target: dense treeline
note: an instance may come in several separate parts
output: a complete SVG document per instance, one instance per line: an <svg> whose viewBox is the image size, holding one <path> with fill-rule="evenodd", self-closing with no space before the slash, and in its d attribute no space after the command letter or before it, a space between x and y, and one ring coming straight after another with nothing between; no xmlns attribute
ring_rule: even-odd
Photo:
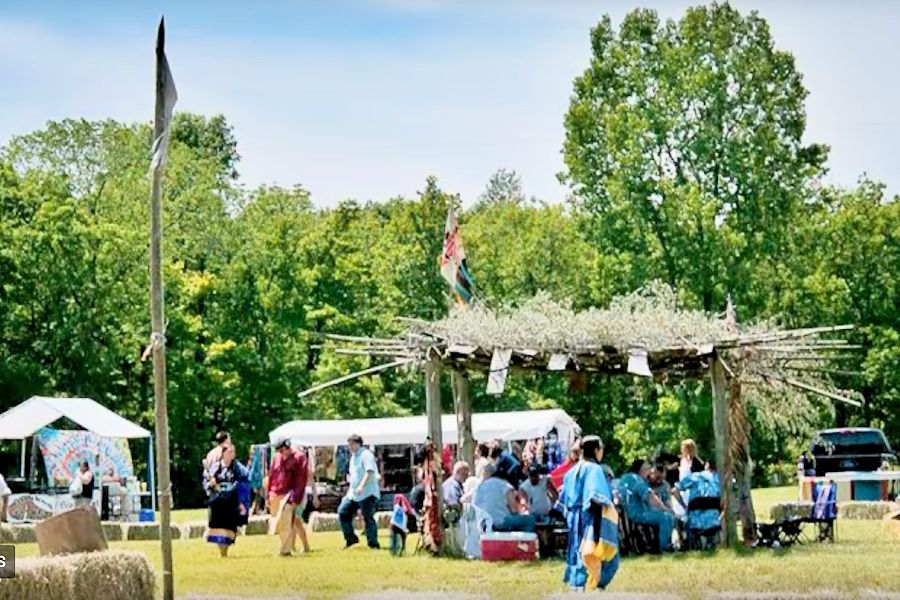
<svg viewBox="0 0 900 600"><path fill-rule="evenodd" d="M659 278L675 286L683 303L718 313L731 293L742 322L771 317L791 327L855 322L863 352L825 367L840 385L863 392L863 409L823 406L814 414L755 414L753 451L761 478L783 461L792 465L810 427L837 424L882 425L893 442L900 442L900 203L885 198L882 185L865 179L849 191L817 185L827 163L827 147L802 145L805 91L789 54L775 51L764 20L717 6L690 10L681 22L660 23L651 11L634 11L616 32L606 19L592 32L592 65L575 81L564 149L572 199L564 205L549 205L525 196L514 172L500 171L468 209L430 177L417 196L318 208L302 187L245 189L237 180L237 143L224 116L176 115L165 186L165 257L167 337L173 476L180 506L197 501L196 467L216 429L230 430L243 450L286 419L400 415L425 410L420 375L395 371L298 400L297 391L366 365L366 359L337 358L324 347L321 332L376 335L398 331L397 316L435 318L447 310L446 288L436 268L447 208L457 206L471 265L482 295L492 304L512 303L544 290L579 307L605 304L614 296ZM0 153L0 410L38 393L90 396L145 425L152 425L152 371L139 358L149 336L147 222L149 125L65 120L12 140ZM608 439L618 463L689 434L710 449L710 401L704 385L672 381L662 385L597 377L582 387L556 377L515 376L503 397L486 397L482 378L473 382L474 410L559 406Z"/></svg>

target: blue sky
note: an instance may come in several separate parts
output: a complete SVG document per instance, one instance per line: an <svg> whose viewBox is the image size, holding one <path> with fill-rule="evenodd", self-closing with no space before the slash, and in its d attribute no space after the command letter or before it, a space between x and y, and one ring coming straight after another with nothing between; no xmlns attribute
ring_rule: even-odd
<svg viewBox="0 0 900 600"><path fill-rule="evenodd" d="M299 2L5 2L0 5L0 142L42 127L47 120L74 117L149 121L153 106L153 44L157 19L165 12L168 32L167 50L180 97L177 109L226 116L235 128L241 155L240 178L249 186L268 183L305 185L318 205L329 206L344 198L380 200L421 190L426 174L436 175L444 188L460 194L466 204L475 200L492 172L502 167L518 170L527 193L549 201L563 201L567 190L554 177L561 169L562 122L573 80L589 60L588 31L605 12L616 21L637 5L656 8L663 17L679 17L693 1L495 0L491 2L387 0ZM900 76L895 68L900 51L900 1L742 0L731 3L742 11L758 9L769 21L777 45L794 53L809 90L807 140L831 145L829 182L851 187L863 172L886 183L890 194L900 193L900 173L895 165L900 148Z"/></svg>

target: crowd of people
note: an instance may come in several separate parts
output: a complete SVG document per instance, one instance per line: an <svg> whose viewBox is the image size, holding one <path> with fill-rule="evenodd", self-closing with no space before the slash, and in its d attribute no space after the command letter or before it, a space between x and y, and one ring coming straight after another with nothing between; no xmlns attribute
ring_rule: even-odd
<svg viewBox="0 0 900 600"><path fill-rule="evenodd" d="M545 440L529 440L524 446L494 440L477 445L474 464L461 461L449 466L449 457L428 442L418 456L417 483L409 495L396 494L390 524L390 548L395 555L404 552L407 534L418 529L427 544L439 545L447 527L465 554L476 557L478 540L483 531L532 532L552 523L565 523L568 534L564 580L573 588L606 588L619 566L620 519L655 528L659 553L690 546L692 532L709 533L719 528L721 487L714 465L699 459L695 442L684 440L679 455L659 454L651 460L636 460L619 479L604 461L604 445L598 436L584 436L565 449L552 434ZM313 469L307 453L285 440L277 443L265 487L266 503L270 516L270 533L279 537L279 555L294 555L298 539L304 552L310 551L304 521L309 509L321 506L313 480ZM229 434L222 432L203 462L203 484L208 496L209 518L208 541L218 546L223 557L251 512L249 470L238 461ZM347 549L360 543L352 521L361 513L368 548L380 549L375 512L381 495L378 463L359 435L348 436L349 451L348 488L336 511ZM445 509L437 515L438 494ZM449 475L441 482L441 472Z"/></svg>

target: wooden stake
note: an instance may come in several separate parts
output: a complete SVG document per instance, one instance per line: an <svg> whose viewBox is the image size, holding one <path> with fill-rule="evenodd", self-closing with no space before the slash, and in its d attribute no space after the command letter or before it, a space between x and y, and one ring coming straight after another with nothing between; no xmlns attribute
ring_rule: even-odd
<svg viewBox="0 0 900 600"><path fill-rule="evenodd" d="M170 515L172 504L170 473L169 433L166 392L166 365L165 361L163 283L161 270L162 260L162 210L161 189L163 170L162 164L158 163L153 168L150 198L150 217L151 223L150 256L152 349L154 381L157 472L159 483L160 535L163 575L163 600L174 600L172 545L170 523ZM164 50L165 34L164 23L161 19L158 31L156 50L156 90L154 132L153 140L160 140L168 126L165 107L167 86L171 85Z"/></svg>
<svg viewBox="0 0 900 600"><path fill-rule="evenodd" d="M468 378L466 372L454 370L450 373L454 391L454 403L457 422L458 436L458 460L466 461L470 466L474 467L475 441L472 432L472 420Z"/></svg>
<svg viewBox="0 0 900 600"><path fill-rule="evenodd" d="M714 425L717 469L721 484L721 499L724 518L723 527L723 544L727 547L734 545L736 534L735 517L732 508L731 462L729 452L728 399L728 387L725 371L720 361L717 357L710 365L710 377L712 386Z"/></svg>

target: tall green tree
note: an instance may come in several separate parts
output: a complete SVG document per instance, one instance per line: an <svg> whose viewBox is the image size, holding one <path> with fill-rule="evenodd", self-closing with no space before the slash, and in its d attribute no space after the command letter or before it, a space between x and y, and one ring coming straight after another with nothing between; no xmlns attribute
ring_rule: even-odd
<svg viewBox="0 0 900 600"><path fill-rule="evenodd" d="M790 54L776 49L766 21L755 12L744 16L726 3L690 8L680 21L661 22L654 11L639 9L628 14L617 32L607 16L591 31L591 65L576 80L565 124L564 160L567 168L561 177L572 186L575 204L584 216L585 233L605 253L616 257L621 292L655 277L678 287L689 300L708 310L721 307L726 293L733 290L740 302L749 294L750 276L757 260L778 259L806 195L807 182L821 173L827 148L802 142L806 121L804 102L807 92Z"/></svg>

